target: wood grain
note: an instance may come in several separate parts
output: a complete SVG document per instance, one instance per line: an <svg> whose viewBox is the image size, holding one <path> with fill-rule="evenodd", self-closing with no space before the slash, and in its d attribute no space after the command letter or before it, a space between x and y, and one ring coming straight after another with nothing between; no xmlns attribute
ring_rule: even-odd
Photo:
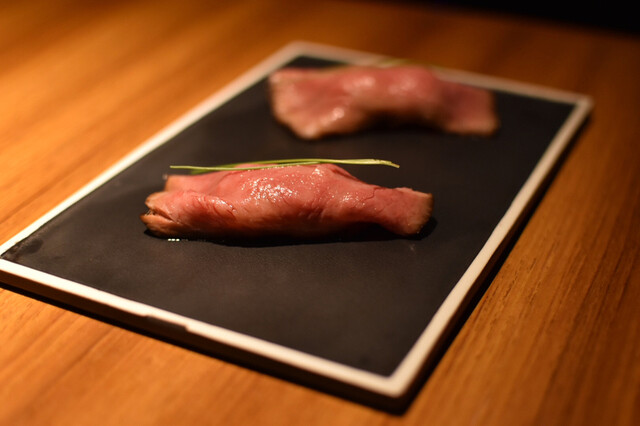
<svg viewBox="0 0 640 426"><path fill-rule="evenodd" d="M510 16L430 7L414 3L351 1L303 2L261 1L61 1L0 2L0 156L3 178L0 182L0 242L8 239L179 116L289 41L303 39L400 57L583 93L591 96L596 104L591 120L574 145L504 262L409 409L403 415L391 415L246 369L120 328L26 295L3 283L0 291L0 425L37 424L279 424L339 424L628 425L640 424L640 143L640 41L637 36Z"/></svg>

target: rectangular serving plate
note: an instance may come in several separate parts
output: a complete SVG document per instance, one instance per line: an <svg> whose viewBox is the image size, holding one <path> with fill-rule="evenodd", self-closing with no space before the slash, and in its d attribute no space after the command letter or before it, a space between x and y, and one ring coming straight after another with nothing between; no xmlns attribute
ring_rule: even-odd
<svg viewBox="0 0 640 426"><path fill-rule="evenodd" d="M592 103L587 96L459 71L433 68L443 78L494 90L503 124L498 136L485 139L442 134L426 129L380 129L311 143L298 140L270 117L265 78L274 70L286 65L323 66L339 63L380 64L394 62L385 56L297 41L284 47L176 121L0 247L0 277L3 282L153 335L243 365L386 410L404 409L422 384L421 378L437 358L437 349L449 335L464 308L544 189L563 154L591 111ZM317 243L238 246L194 241L170 242L147 235L136 215L144 212L144 196L160 188L169 165L211 157L208 164L303 156L312 157L378 157L401 163L402 173L374 168L349 170L366 181L387 186L413 186L425 192L434 192L435 214L426 231L416 239L373 238L360 240L336 240ZM105 221L102 233L92 234L95 220ZM247 151L265 156L247 159ZM77 236L88 234L92 241L84 242ZM109 210L114 204L122 216ZM207 279L213 270L219 279Z"/></svg>

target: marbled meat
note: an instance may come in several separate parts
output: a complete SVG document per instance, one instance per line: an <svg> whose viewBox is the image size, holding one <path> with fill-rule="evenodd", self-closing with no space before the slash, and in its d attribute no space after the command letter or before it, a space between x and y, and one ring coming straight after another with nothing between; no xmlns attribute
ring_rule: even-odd
<svg viewBox="0 0 640 426"><path fill-rule="evenodd" d="M433 201L432 195L405 188L391 189L362 182L343 169L333 164L315 165L293 166L244 171L226 171L195 175L173 175L168 178L163 191L152 194L145 200L149 211L140 217L151 233L163 237L219 239L231 238L278 237L311 238L329 236L349 231L362 225L375 224L401 236L418 234L431 216Z"/></svg>
<svg viewBox="0 0 640 426"><path fill-rule="evenodd" d="M269 86L272 111L276 119L288 127L298 136L304 139L317 139L328 135L352 133L379 123L415 123L428 126L446 132L461 134L489 135L497 130L499 123L495 110L493 94L486 90L441 79L428 69L420 66L369 67L361 66L342 66L323 69L285 68L272 73L269 78Z"/></svg>

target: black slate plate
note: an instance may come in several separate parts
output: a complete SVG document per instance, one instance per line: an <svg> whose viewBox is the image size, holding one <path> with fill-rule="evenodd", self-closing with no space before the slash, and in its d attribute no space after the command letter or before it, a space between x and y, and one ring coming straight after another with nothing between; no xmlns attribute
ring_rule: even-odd
<svg viewBox="0 0 640 426"><path fill-rule="evenodd" d="M420 374L468 298L530 206L592 106L586 97L450 71L439 71L446 77L494 89L502 127L496 135L486 138L450 135L416 127L374 130L317 142L300 141L271 117L264 78L272 69L288 64L299 66L325 66L341 62L376 62L377 56L297 42L283 49L139 149L39 221L2 246L0 266L5 282L63 301L86 312L97 313L212 354L386 409L402 408L409 401ZM345 168L364 181L390 187L405 186L435 194L434 216L420 236L406 239L375 232L351 238L299 243L283 241L239 244L198 241L169 241L149 236L139 218L147 195L161 189L169 164L209 164L291 157L382 158L401 164L401 168L349 166Z"/></svg>

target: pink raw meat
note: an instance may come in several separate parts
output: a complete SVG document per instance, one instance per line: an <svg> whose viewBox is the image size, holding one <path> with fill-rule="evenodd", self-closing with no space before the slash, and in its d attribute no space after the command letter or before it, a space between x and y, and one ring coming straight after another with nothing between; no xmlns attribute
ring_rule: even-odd
<svg viewBox="0 0 640 426"><path fill-rule="evenodd" d="M353 66L343 66L323 69L285 68L270 74L269 81L272 109L276 119L287 126L300 137L306 139L317 139L327 135L352 133L381 121L399 123L417 123L452 133L486 135L493 133L499 125L494 106L494 97L490 91L440 79L426 68L418 66L373 67Z"/></svg>
<svg viewBox="0 0 640 426"><path fill-rule="evenodd" d="M394 233L404 236L417 234L429 219L433 202L432 195L405 188L391 189L365 183L357 179L340 167L329 164L281 167L247 171L225 171L192 176L174 175L168 178L164 191L152 194L145 200L149 211L140 217L153 234L164 237L227 238L245 238L279 236L308 238L332 235L349 230L363 224L377 224Z"/></svg>

